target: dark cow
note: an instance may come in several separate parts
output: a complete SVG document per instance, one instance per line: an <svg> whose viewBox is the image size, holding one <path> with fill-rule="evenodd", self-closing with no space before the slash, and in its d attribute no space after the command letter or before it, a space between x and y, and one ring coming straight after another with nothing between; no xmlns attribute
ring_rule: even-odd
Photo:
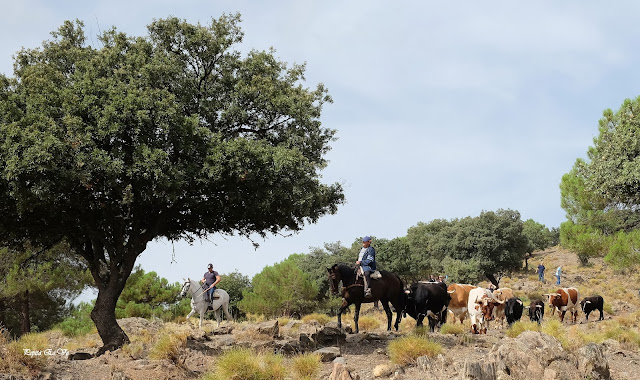
<svg viewBox="0 0 640 380"><path fill-rule="evenodd" d="M588 321L589 314L594 310L598 310L600 314L599 321L604 319L603 311L604 301L601 296L593 296L591 297L586 297L580 302L581 308L583 312L586 316L586 321Z"/></svg>
<svg viewBox="0 0 640 380"><path fill-rule="evenodd" d="M510 327L514 322L521 320L524 307L523 303L520 299L516 297L512 297L506 301L504 310L507 322Z"/></svg>
<svg viewBox="0 0 640 380"><path fill-rule="evenodd" d="M531 302L530 306L528 306L529 310L529 313L530 321L535 322L539 324L542 322L544 315L545 303L541 300L536 300Z"/></svg>
<svg viewBox="0 0 640 380"><path fill-rule="evenodd" d="M422 326L424 318L428 317L429 327L430 331L434 332L436 325L446 322L447 307L451 299L447 291L445 283L436 283L420 282L411 285L410 289L406 291L407 295L406 312L417 321L417 326Z"/></svg>

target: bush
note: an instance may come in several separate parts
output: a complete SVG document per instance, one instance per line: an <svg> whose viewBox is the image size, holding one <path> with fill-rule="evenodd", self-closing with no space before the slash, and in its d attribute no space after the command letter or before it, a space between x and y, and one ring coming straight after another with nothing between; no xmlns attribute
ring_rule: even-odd
<svg viewBox="0 0 640 380"><path fill-rule="evenodd" d="M367 315L359 317L359 320L358 325L359 323L359 328L365 331L372 331L380 327L380 320L373 316Z"/></svg>
<svg viewBox="0 0 640 380"><path fill-rule="evenodd" d="M60 329L65 336L72 337L77 337L86 335L93 332L97 331L93 322L91 319L90 314L93 308L92 304L86 302L82 302L77 306L72 308L71 316L61 322L54 327Z"/></svg>
<svg viewBox="0 0 640 380"><path fill-rule="evenodd" d="M0 345L0 353L2 353L2 360L0 360L0 371L5 372L15 372L38 371L44 368L47 364L47 360L48 356L44 355L26 355L24 350L31 350L32 352L41 351L50 348L48 338L42 333L29 333L24 335L16 341L11 341L4 345Z"/></svg>
<svg viewBox="0 0 640 380"><path fill-rule="evenodd" d="M180 355L185 347L186 347L188 332L184 331L161 331L151 349L149 355L150 359L168 359L178 366L180 363Z"/></svg>
<svg viewBox="0 0 640 380"><path fill-rule="evenodd" d="M634 230L629 233L620 232L616 234L612 241L609 251L605 258L605 261L619 271L631 268L640 264L640 230Z"/></svg>
<svg viewBox="0 0 640 380"><path fill-rule="evenodd" d="M286 370L283 361L283 357L279 355L264 353L256 353L248 349L233 349L226 352L217 359L216 366L214 372L206 374L203 379L208 380L246 379L257 380L285 380Z"/></svg>
<svg viewBox="0 0 640 380"><path fill-rule="evenodd" d="M415 336L408 336L394 340L388 346L389 357L393 363L401 365L414 364L419 356L425 356L434 357L442 352L443 349L441 345L424 337L413 335Z"/></svg>

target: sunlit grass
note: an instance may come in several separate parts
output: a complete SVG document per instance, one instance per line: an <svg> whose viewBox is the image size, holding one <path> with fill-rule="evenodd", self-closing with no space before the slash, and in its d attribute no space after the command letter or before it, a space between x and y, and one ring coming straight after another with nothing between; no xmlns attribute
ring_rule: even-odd
<svg viewBox="0 0 640 380"><path fill-rule="evenodd" d="M38 371L47 366L48 356L43 353L45 349L50 349L49 345L49 341L45 333L29 333L24 335L17 340L8 340L6 336L1 338L4 342L0 347L0 370L4 372L21 372ZM29 353L36 353L38 352L42 353L39 355L29 355Z"/></svg>
<svg viewBox="0 0 640 380"><path fill-rule="evenodd" d="M300 319L305 323L312 323L314 322L323 325L331 321L333 319L332 318L325 314L316 313L312 313L304 316ZM344 314L343 317L344 319Z"/></svg>
<svg viewBox="0 0 640 380"><path fill-rule="evenodd" d="M423 356L435 357L443 351L443 349L441 345L426 338L421 336L412 335L393 340L388 346L389 357L393 363L401 365L415 364L418 357Z"/></svg>
<svg viewBox="0 0 640 380"><path fill-rule="evenodd" d="M526 331L540 331L540 327L537 322L525 321L520 320L514 323L505 331L505 335L509 337L514 338L518 336L522 333Z"/></svg>
<svg viewBox="0 0 640 380"><path fill-rule="evenodd" d="M292 359L291 368L293 375L295 379L316 379L321 367L321 360L320 355L312 353L307 353L305 354L296 356Z"/></svg>
<svg viewBox="0 0 640 380"><path fill-rule="evenodd" d="M286 369L282 356L269 353L257 353L251 350L239 348L231 350L226 352L217 358L215 367L213 371L206 374L202 379L209 380L226 380L231 379L246 380L284 380L286 376Z"/></svg>
<svg viewBox="0 0 640 380"><path fill-rule="evenodd" d="M459 335L464 333L466 331L465 326L459 323L458 324L444 323L440 329L440 333L443 334Z"/></svg>

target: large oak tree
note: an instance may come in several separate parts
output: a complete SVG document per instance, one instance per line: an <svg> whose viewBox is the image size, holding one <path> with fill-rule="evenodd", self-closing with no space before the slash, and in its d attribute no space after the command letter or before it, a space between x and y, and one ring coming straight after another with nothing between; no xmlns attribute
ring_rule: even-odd
<svg viewBox="0 0 640 380"><path fill-rule="evenodd" d="M156 20L148 26L148 36L134 37L112 29L100 35L96 46L87 45L82 22L66 22L38 49L24 49L15 55L14 77L0 77L0 244L18 246L26 242L47 246L64 240L87 262L99 292L91 316L104 343L98 354L117 348L129 340L116 321L114 308L137 259L154 238L195 240L213 234L269 234L284 230L295 231L329 213L334 213L345 198L340 184L323 185L318 172L328 164L324 158L336 131L320 126L322 105L332 100L322 83L312 89L302 86L305 65L289 65L276 59L273 51L252 51L244 56L234 49L242 40L239 15L223 16L207 25L194 25L175 18Z"/></svg>

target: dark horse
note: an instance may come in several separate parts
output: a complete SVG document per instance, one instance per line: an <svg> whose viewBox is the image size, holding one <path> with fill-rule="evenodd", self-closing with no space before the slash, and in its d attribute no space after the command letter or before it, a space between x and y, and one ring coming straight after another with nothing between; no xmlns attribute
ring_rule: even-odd
<svg viewBox="0 0 640 380"><path fill-rule="evenodd" d="M334 295L338 295L338 285L341 280L343 285L342 293L343 301L338 314L338 328L342 328L341 317L342 313L352 304L356 305L354 318L355 326L355 332L359 333L358 321L361 304L377 301L381 302L388 319L388 330L391 330L392 316L391 310L389 306L389 301L393 306L397 314L396 321L394 325L397 332L402 317L401 314L405 308L406 300L406 295L404 291L404 282L396 275L387 271L380 271L382 278L378 279L372 279L370 286L372 296L364 298L364 285L362 277L357 278L353 267L341 264L335 264L331 268L327 268L331 290Z"/></svg>

